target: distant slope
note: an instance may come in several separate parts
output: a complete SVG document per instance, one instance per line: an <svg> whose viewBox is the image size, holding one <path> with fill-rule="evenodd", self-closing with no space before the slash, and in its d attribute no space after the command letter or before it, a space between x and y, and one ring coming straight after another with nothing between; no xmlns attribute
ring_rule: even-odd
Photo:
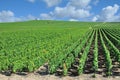
<svg viewBox="0 0 120 80"><path fill-rule="evenodd" d="M0 23L0 31L9 31L22 30L37 29L41 29L41 27L45 27L43 28L48 27L46 28L51 27L61 27L59 28L64 27L82 27L87 28L94 25L94 24L98 24L98 23L84 22L77 22L63 21L57 21L43 20L33 20L31 21L19 22L5 23Z"/></svg>

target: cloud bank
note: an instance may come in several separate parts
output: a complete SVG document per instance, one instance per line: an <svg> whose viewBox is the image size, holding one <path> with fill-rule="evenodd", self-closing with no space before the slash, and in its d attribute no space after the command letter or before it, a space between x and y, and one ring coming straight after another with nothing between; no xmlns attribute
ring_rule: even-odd
<svg viewBox="0 0 120 80"><path fill-rule="evenodd" d="M51 15L51 17L56 19L59 18L61 19L64 18L77 19L89 17L91 15L90 11L90 7L92 7L88 4L90 4L91 0L69 0L69 1L66 5L65 7L58 7L60 6L54 7L56 8L52 11L48 13L41 13L44 14L49 15L48 19L50 17ZM45 17L46 20L46 16L41 16L41 18L45 19L43 18Z"/></svg>
<svg viewBox="0 0 120 80"><path fill-rule="evenodd" d="M102 9L101 13L100 14L95 16L93 19L93 21L105 21L109 22L116 21L120 21L120 16L118 15L117 14L118 11L120 6L116 4L113 5L115 6L108 6Z"/></svg>
<svg viewBox="0 0 120 80"><path fill-rule="evenodd" d="M33 20L37 19L44 20L61 20L78 21L90 21L97 22L95 21L109 22L113 22L118 21L116 22L120 21L120 13L118 13L119 11L120 6L117 4L112 5L108 6L105 7L101 9L100 13L98 13L92 12L93 7L94 6L92 5L97 6L97 4L101 1L99 0L68 0L64 6L61 6L58 4L62 3L63 0L40 0L45 3L47 7L48 8L52 7L52 10L46 13L40 13L39 16L34 16L30 14L29 14L26 16L22 16L16 17L14 12L10 10L4 10L0 11L0 22L11 22L20 21ZM27 0L29 2L34 3L38 0Z"/></svg>
<svg viewBox="0 0 120 80"><path fill-rule="evenodd" d="M6 10L4 10L0 12L0 22L11 22L22 21L31 20L35 20L37 18L34 16L30 15L30 14L25 17L23 16L19 17L15 17L15 16L14 12L13 12L9 10L4 11Z"/></svg>

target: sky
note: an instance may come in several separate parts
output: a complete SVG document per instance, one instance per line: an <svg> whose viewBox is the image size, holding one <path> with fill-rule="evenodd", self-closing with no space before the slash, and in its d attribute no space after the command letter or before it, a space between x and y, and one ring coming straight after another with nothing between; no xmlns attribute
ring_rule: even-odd
<svg viewBox="0 0 120 80"><path fill-rule="evenodd" d="M100 21L105 22L120 22L120 0L0 0L0 22L14 22L18 21L35 20L37 19L42 20L57 20L74 21L87 21L96 22Z"/></svg>

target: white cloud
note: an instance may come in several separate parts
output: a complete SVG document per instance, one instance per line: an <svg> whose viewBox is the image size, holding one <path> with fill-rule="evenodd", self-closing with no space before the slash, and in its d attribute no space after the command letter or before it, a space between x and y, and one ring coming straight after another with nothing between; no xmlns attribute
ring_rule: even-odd
<svg viewBox="0 0 120 80"><path fill-rule="evenodd" d="M27 16L28 21L29 20L35 20L36 18L36 17L30 14Z"/></svg>
<svg viewBox="0 0 120 80"><path fill-rule="evenodd" d="M92 20L94 22L98 20L97 16L94 16Z"/></svg>
<svg viewBox="0 0 120 80"><path fill-rule="evenodd" d="M17 21L25 21L30 20L34 20L38 19L38 18L30 14L26 16L16 17L15 16L16 20L15 18L14 22Z"/></svg>
<svg viewBox="0 0 120 80"><path fill-rule="evenodd" d="M0 16L3 17L1 16L12 17L14 16L14 13L13 12L8 10L9 11L4 11L4 10L0 12Z"/></svg>
<svg viewBox="0 0 120 80"><path fill-rule="evenodd" d="M70 15L70 17L78 19L76 18L85 18L90 16L90 15L89 11L82 9L77 9L79 10L74 10L73 14Z"/></svg>
<svg viewBox="0 0 120 80"><path fill-rule="evenodd" d="M43 13L41 14L40 15L40 19L45 20L52 20L54 18L49 14Z"/></svg>
<svg viewBox="0 0 120 80"><path fill-rule="evenodd" d="M89 4L91 1L92 0L69 0L71 1L67 4L73 6L77 8L86 8Z"/></svg>
<svg viewBox="0 0 120 80"><path fill-rule="evenodd" d="M101 13L93 18L93 21L118 21L120 18L118 15L115 14L117 13L119 9L119 5L115 4L113 5L115 6L108 6L102 9Z"/></svg>
<svg viewBox="0 0 120 80"><path fill-rule="evenodd" d="M47 5L49 7L55 6L59 4L61 1L62 0L43 0Z"/></svg>
<svg viewBox="0 0 120 80"><path fill-rule="evenodd" d="M15 20L14 13L11 11L4 11L4 10L0 12L0 22L13 22Z"/></svg>
<svg viewBox="0 0 120 80"><path fill-rule="evenodd" d="M61 18L63 17L76 18L74 19L83 18L90 16L90 15L89 11L82 9L76 9L76 8L72 6L68 6L66 7L62 7L64 8L58 7L56 7L54 13L54 15Z"/></svg>
<svg viewBox="0 0 120 80"><path fill-rule="evenodd" d="M14 12L13 12L9 10L8 11L4 10L0 12L0 22L11 22L22 21L31 20L35 20L36 18L36 17L29 14L28 16L24 17L15 17Z"/></svg>
<svg viewBox="0 0 120 80"><path fill-rule="evenodd" d="M75 19L71 19L68 21L80 21L76 19Z"/></svg>
<svg viewBox="0 0 120 80"><path fill-rule="evenodd" d="M69 18L72 19L70 18L76 19L89 17L91 14L89 11L91 9L91 5L90 7L89 5L91 1L92 0L70 0L66 5L65 7L55 7L54 11L52 11L52 15L50 15L58 18Z"/></svg>
<svg viewBox="0 0 120 80"><path fill-rule="evenodd" d="M76 7L69 6L71 7L68 6L66 7L61 8L63 7L56 7L54 11L55 12L53 12L56 17L68 17L74 12L75 8Z"/></svg>
<svg viewBox="0 0 120 80"><path fill-rule="evenodd" d="M33 3L37 0L26 0L29 2Z"/></svg>

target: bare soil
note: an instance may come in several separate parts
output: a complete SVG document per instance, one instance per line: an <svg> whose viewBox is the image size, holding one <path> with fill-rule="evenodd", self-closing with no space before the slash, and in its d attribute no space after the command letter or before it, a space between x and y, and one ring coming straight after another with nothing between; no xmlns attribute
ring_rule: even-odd
<svg viewBox="0 0 120 80"><path fill-rule="evenodd" d="M78 76L72 77L74 76L63 76L63 77L52 75L43 75L32 73L30 73L26 75L22 75L12 74L11 76L7 76L0 74L0 80L120 80L120 76L116 76L104 77L102 75L96 74L96 78L91 77L94 75L92 74L85 74Z"/></svg>

